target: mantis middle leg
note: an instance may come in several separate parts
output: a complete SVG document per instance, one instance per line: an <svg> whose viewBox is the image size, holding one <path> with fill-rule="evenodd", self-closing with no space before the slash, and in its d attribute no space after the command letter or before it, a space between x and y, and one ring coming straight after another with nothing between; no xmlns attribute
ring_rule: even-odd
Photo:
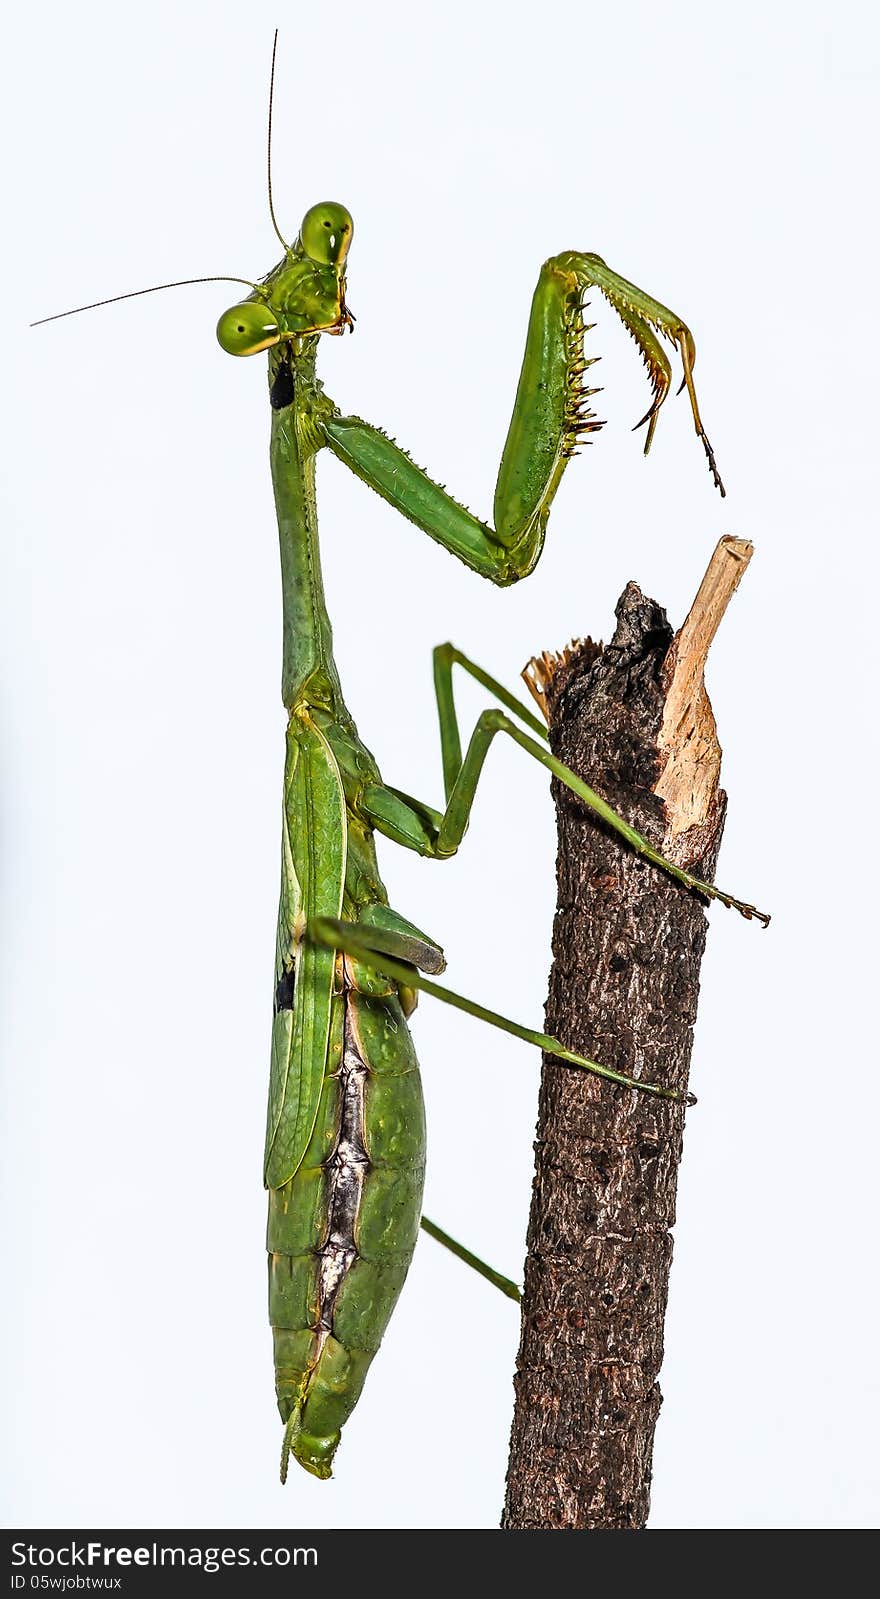
<svg viewBox="0 0 880 1599"><path fill-rule="evenodd" d="M634 851L687 888L767 924L769 917L752 905L737 899L666 858L548 748L546 731L536 717L500 684L448 642L434 650L434 679L440 729L446 806L441 812L386 784L365 784L355 805L370 825L402 845L430 858L445 859L455 854L466 831L479 780L490 745L497 734L502 731L573 792ZM452 668L457 663L500 700L506 710L490 708L480 714L463 756L453 691ZM518 719L518 723L505 713L510 710Z"/></svg>

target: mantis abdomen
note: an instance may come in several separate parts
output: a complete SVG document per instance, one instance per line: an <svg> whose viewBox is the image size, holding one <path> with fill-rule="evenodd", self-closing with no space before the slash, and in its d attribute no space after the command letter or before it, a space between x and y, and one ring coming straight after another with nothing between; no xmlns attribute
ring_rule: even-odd
<svg viewBox="0 0 880 1599"><path fill-rule="evenodd" d="M411 1038L397 997L373 999L349 989L333 1002L337 1017L318 1125L301 1168L286 1186L270 1192L267 1246L270 1252L270 1320L273 1328L277 1398L283 1422L298 1412L290 1448L299 1462L319 1477L328 1477L342 1426L353 1410L408 1271L419 1229L425 1164L425 1125L420 1077Z"/></svg>
<svg viewBox="0 0 880 1599"><path fill-rule="evenodd" d="M342 1426L354 1408L407 1274L418 1235L425 1167L425 1116L417 1059L396 986L340 954L336 958L329 1033L318 1111L309 1145L294 1175L280 1187L270 1187L268 1228L270 1321L273 1329L277 1401L286 1426L282 1474L286 1474L288 1452L320 1479L329 1477Z"/></svg>

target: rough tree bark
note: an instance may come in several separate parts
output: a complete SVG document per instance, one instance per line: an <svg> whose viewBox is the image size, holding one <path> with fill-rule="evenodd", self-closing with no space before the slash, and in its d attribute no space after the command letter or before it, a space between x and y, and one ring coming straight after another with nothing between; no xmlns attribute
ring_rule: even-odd
<svg viewBox="0 0 880 1599"><path fill-rule="evenodd" d="M654 1432L661 1401L659 1383L684 1107L604 1083L544 1056L504 1526L510 1528L643 1528L648 1517ZM618 603L616 635L604 650L588 641L530 663L525 678L546 712L553 750L668 856L711 882L723 827L726 799L719 787L720 751L702 674L710 641L752 552L743 540L723 539L715 552L686 623L674 640L664 610L631 583ZM558 897L546 1029L572 1048L630 1074L683 1090L687 1083L707 922L701 902L627 849L566 789L554 782L558 827Z"/></svg>

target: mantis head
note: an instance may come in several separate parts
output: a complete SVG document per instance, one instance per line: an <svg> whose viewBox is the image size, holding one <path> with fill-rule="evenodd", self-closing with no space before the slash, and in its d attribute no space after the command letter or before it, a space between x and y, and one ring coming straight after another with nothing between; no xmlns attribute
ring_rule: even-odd
<svg viewBox="0 0 880 1599"><path fill-rule="evenodd" d="M296 242L288 248L285 258L249 298L226 311L217 324L217 338L222 348L231 355L246 356L270 349L283 341L323 332L338 334L353 327L353 318L345 302L345 266L353 234L353 220L345 206L327 200L312 207L305 213Z"/></svg>

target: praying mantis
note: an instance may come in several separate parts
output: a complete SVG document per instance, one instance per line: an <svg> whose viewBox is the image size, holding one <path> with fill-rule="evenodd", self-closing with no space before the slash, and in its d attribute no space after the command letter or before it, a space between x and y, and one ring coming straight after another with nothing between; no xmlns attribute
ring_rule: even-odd
<svg viewBox="0 0 880 1599"><path fill-rule="evenodd" d="M433 860L450 859L464 838L484 762L495 736L502 733L577 795L629 847L691 891L765 921L762 913L668 861L550 752L543 722L450 642L435 648L433 660L444 786L444 803L437 808L386 782L344 704L322 584L315 482L315 457L325 449L388 503L474 572L503 587L529 576L541 556L552 500L579 441L602 426L590 408L583 297L591 288L603 295L634 339L647 368L652 395L645 418L647 454L672 379L662 336L678 350L694 420L715 484L724 492L696 401L693 336L680 317L591 254L567 249L543 262L532 302L520 377L496 483L493 522L482 522L447 493L381 430L337 408L316 374L321 339L354 329L346 295L354 221L344 205L326 200L307 209L293 244L280 233L272 201L270 166L269 212L284 254L262 280L236 279L251 292L220 317L216 333L223 351L238 357L267 354L271 418L270 461L280 540L283 607L282 699L288 714L282 809L282 853L264 1174L269 1196L267 1243L277 1402L284 1427L280 1479L286 1480L290 1456L317 1478L329 1478L343 1425L351 1415L407 1274L421 1225L513 1298L518 1290L420 1214L425 1164L425 1120L418 1066L408 1024L421 990L628 1091L681 1097L571 1052L562 1042L509 1020L433 981L446 967L442 945L390 906L378 869L375 833ZM474 678L498 703L481 713L465 747L459 727L452 684L456 666Z"/></svg>

